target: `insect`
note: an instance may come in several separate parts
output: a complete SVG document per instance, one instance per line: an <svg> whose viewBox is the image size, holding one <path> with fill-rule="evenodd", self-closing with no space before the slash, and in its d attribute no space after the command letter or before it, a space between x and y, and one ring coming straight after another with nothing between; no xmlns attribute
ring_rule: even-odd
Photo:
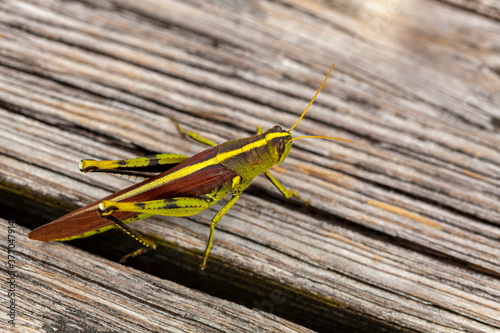
<svg viewBox="0 0 500 333"><path fill-rule="evenodd" d="M174 118L174 120L180 133L212 147L191 157L175 154L162 154L123 160L106 161L82 160L78 166L83 173L96 172L106 172L125 175L143 176L154 172L159 174L72 212L34 230L29 235L30 239L45 241L64 241L86 237L114 228L121 229L142 244L143 247L123 257L122 262L152 249L156 249L157 245L129 227L129 223L147 218L153 215L174 216L190 216L195 215L215 204L231 192L232 197L216 214L211 222L210 232L201 269L205 268L212 245L215 227L220 220L231 208L256 176L263 173L287 199L293 196L306 202L294 189L288 189L269 173L269 169L274 165L281 164L289 154L293 140L305 138L321 138L346 141L350 140L320 136L304 136L293 138L290 133L305 115L326 82L334 66L334 63L320 87L296 123L287 131L278 126L264 131L259 127L256 135L241 139L231 140L218 145L192 132L186 132Z"/></svg>

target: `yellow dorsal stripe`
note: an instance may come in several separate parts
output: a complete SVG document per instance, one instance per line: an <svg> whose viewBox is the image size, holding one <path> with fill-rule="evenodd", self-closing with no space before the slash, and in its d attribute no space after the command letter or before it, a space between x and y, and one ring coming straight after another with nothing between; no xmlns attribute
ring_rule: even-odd
<svg viewBox="0 0 500 333"><path fill-rule="evenodd" d="M219 162L222 162L228 159L237 155L251 150L262 146L267 144L267 141L264 139L262 139L248 144L240 148L218 154L217 157Z"/></svg>
<svg viewBox="0 0 500 333"><path fill-rule="evenodd" d="M288 132L276 132L274 133L270 133L265 136L267 140L268 139L272 139L271 140L275 138L282 137L286 137L290 135Z"/></svg>
<svg viewBox="0 0 500 333"><path fill-rule="evenodd" d="M112 199L114 201L119 201L144 192L165 184L173 180L178 179L193 173L206 167L217 164L218 162L216 156L206 161L201 162L181 169L177 171L160 178L152 182L143 185L137 188Z"/></svg>
<svg viewBox="0 0 500 333"><path fill-rule="evenodd" d="M226 152L218 154L217 157L219 162L222 162L239 154L247 152L253 149L261 147L267 145L268 139L271 140L278 137L282 137L289 136L289 133L277 132L275 133L270 133L265 136L265 138L256 141L248 144L240 148L236 149Z"/></svg>

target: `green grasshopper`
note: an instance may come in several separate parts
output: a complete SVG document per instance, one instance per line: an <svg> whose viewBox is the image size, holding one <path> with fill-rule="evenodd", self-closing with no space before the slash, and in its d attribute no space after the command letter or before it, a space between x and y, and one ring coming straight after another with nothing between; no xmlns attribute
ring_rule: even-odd
<svg viewBox="0 0 500 333"><path fill-rule="evenodd" d="M143 247L123 257L121 261L158 247L154 242L145 238L127 226L127 224L155 215L174 216L191 216L199 213L215 204L231 192L232 197L216 214L211 222L210 234L201 268L204 269L212 246L215 227L221 219L231 208L256 176L263 173L287 199L293 196L306 202L295 190L285 188L268 170L274 165L281 164L289 154L293 141L302 138L322 138L349 141L351 140L318 136L304 136L293 138L290 132L300 122L328 79L334 64L313 98L300 117L290 130L285 131L278 125L264 132L259 126L257 134L246 138L228 141L219 145L192 132L187 132L174 120L180 133L212 147L191 157L175 154L163 154L123 160L107 161L82 160L79 165L81 172L108 172L118 174L142 176L155 172L161 173L142 182L103 198L53 221L36 229L29 234L30 239L46 241L63 241L86 237L114 228L119 228L141 243Z"/></svg>

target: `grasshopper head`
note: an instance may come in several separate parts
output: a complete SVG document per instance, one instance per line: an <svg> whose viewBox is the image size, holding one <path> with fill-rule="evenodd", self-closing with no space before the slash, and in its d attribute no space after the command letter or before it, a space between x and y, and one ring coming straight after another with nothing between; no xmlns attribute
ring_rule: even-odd
<svg viewBox="0 0 500 333"><path fill-rule="evenodd" d="M281 163L285 160L289 153L291 148L292 142L292 135L285 130L284 130L279 126L274 126L274 127L264 132L264 135L267 141L267 145L273 161L276 165Z"/></svg>

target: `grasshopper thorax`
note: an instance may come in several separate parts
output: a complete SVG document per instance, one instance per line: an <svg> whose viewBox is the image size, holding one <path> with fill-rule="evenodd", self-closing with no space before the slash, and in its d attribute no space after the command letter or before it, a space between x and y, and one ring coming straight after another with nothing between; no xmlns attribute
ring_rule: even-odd
<svg viewBox="0 0 500 333"><path fill-rule="evenodd" d="M284 130L279 126L274 126L274 127L264 132L264 135L267 142L268 149L271 155L273 163L277 165L283 162L289 154L291 148L292 142L292 136L288 131Z"/></svg>

